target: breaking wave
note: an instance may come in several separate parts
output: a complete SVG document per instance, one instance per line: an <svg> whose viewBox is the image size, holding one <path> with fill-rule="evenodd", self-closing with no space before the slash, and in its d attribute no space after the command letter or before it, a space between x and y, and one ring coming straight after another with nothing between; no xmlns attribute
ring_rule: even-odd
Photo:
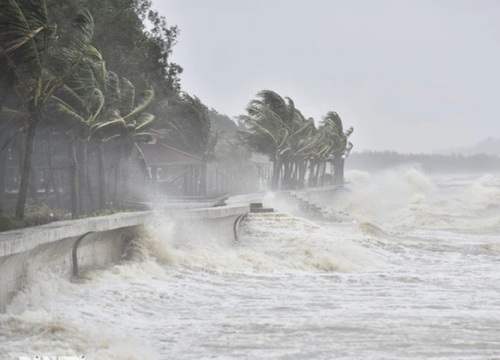
<svg viewBox="0 0 500 360"><path fill-rule="evenodd" d="M283 213L272 213L268 214L250 214L241 222L239 242L220 241L219 239L205 238L194 241L172 236L173 231L166 231L170 224L155 227L137 246L142 254L156 258L158 262L170 266L194 268L209 271L233 273L259 271L351 271L368 270L380 265L366 249L343 237L306 220Z"/></svg>
<svg viewBox="0 0 500 360"><path fill-rule="evenodd" d="M315 223L283 213L250 214L241 223L239 238L236 242L204 237L189 240L175 236L174 223L163 219L133 240L124 262L106 269L87 272L74 283L55 273L29 270L25 286L14 297L6 314L0 315L0 350L6 358L41 355L84 355L89 359L149 359L217 357L223 351L227 358L245 357L252 346L262 347L262 337L271 338L283 330L284 337L275 337L277 350L268 354L273 357L287 357L290 343L302 348L325 344L325 354L331 350L331 338L342 338L341 344L349 344L350 339L355 338L378 349L389 337L379 330L381 324L391 330L390 336L402 333L402 341L393 338L394 344L384 355L408 345L405 329L415 329L415 321L420 321L422 347L432 346L425 342L431 329L441 329L443 317L436 319L435 310L447 298L445 312L450 319L441 335L447 336L453 328L459 335L450 334L450 348L455 349L457 336L470 337L470 332L460 333L466 326L453 326L464 318L458 310L478 303L476 314L482 314L484 302L478 302L476 289L464 293L463 288L473 283L491 307L488 317L475 332L477 341L496 339L496 305L488 299L498 281L496 267L500 246L495 235L482 235L487 229L500 229L499 200L500 178L492 175L449 182L444 186L413 167L376 175L359 172L348 174L351 190L342 193L334 204L336 208L324 222ZM356 332L332 330L332 321L340 320L341 329L357 329ZM303 319L312 319L320 325L304 323ZM251 354L254 359L265 353L256 351ZM415 302L415 290L424 295ZM467 230L481 235L467 236ZM291 341L283 346L283 338ZM348 351L363 351L360 347Z"/></svg>
<svg viewBox="0 0 500 360"><path fill-rule="evenodd" d="M385 227L396 231L402 228L417 228L470 231L494 231L500 227L500 176L489 174L465 181L461 178L447 182L445 186L414 168L389 171L375 175L357 172L347 175L352 191L338 198L335 206L337 210L344 211L356 218L358 222L368 221L374 224L383 223Z"/></svg>

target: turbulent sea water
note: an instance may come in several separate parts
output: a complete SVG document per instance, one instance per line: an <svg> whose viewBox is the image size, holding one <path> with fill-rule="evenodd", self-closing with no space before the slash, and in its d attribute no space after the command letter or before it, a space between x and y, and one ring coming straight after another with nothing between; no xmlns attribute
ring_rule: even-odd
<svg viewBox="0 0 500 360"><path fill-rule="evenodd" d="M86 359L351 359L500 359L500 176L494 175L428 177L415 169L406 169L372 176L358 171L349 173L350 190L324 202L330 209L322 219L307 220L282 212L266 215L251 215L242 224L240 239L237 243L205 238L187 242L172 237L169 219L158 219L155 229L135 240L129 261L104 270L91 272L71 283L53 274L38 272L29 274L26 286L14 298L6 314L0 315L0 359L17 359L22 355L85 355Z"/></svg>

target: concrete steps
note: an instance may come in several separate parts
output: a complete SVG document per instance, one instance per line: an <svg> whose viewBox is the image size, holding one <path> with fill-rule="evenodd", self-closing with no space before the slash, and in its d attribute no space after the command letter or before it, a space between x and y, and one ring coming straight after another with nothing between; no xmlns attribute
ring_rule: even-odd
<svg viewBox="0 0 500 360"><path fill-rule="evenodd" d="M304 197L300 192L294 191L288 191L288 192L280 194L281 199L291 204L296 205L297 213L301 215L304 215L316 218L320 217L324 217L327 211L320 206L312 202Z"/></svg>
<svg viewBox="0 0 500 360"><path fill-rule="evenodd" d="M268 236L271 228L275 235L282 233L290 233L290 231L298 230L305 231L315 231L319 226L303 218L296 217L287 213L277 212L272 213L248 213L241 222L240 229L240 237L243 239L261 238L264 236Z"/></svg>
<svg viewBox="0 0 500 360"><path fill-rule="evenodd" d="M264 208L262 203L250 203L250 213L272 213L276 211L272 208Z"/></svg>

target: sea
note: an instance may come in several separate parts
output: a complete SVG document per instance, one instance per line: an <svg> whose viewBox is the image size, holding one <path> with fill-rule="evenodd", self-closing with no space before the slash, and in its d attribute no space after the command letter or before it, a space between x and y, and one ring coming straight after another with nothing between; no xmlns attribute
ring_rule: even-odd
<svg viewBox="0 0 500 360"><path fill-rule="evenodd" d="M500 359L500 174L427 175L414 166L371 174L359 171L348 171L345 190L322 200L322 214L301 214L285 207L274 213L250 215L241 222L239 241L210 238L201 233L199 238L189 240L173 237L173 223L159 215L153 227L134 239L126 261L103 270L94 270L71 282L53 272L29 271L25 286L14 296L6 314L0 314L0 359L76 357L89 360L206 359ZM274 194L265 194L264 203L273 203Z"/></svg>

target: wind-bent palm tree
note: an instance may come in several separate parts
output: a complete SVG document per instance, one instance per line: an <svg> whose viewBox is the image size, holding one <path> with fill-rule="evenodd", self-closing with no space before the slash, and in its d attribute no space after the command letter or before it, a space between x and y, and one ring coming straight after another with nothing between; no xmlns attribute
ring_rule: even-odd
<svg viewBox="0 0 500 360"><path fill-rule="evenodd" d="M61 115L64 120L67 130L71 135L70 145L71 149L71 164L70 169L72 208L72 217L77 218L86 212L85 197L87 186L87 164L88 146L91 134L90 130L96 123L105 103L105 98L102 92L98 87L96 76L102 74L104 67L104 63L100 54L95 48L88 46L84 58L75 69L72 75L67 78L64 85L57 89L51 98L49 110L55 110L57 116Z"/></svg>
<svg viewBox="0 0 500 360"><path fill-rule="evenodd" d="M201 157L206 156L213 150L210 146L212 131L208 109L198 97L190 95L186 93L181 93L179 97L172 99L169 103L168 118L167 129L169 134L167 140L175 147L182 150Z"/></svg>
<svg viewBox="0 0 500 360"><path fill-rule="evenodd" d="M190 95L186 93L181 93L179 97L172 100L169 104L170 109L167 115L168 121L166 125L168 130L167 141L175 147L202 158L202 168L200 174L198 191L200 195L206 195L206 174L208 162L214 159L215 146L218 140L218 132L212 132L208 108L204 105L198 97Z"/></svg>
<svg viewBox="0 0 500 360"><path fill-rule="evenodd" d="M316 127L312 118L307 119L296 109L294 120L294 126L286 142L288 146L286 162L283 180L284 183L287 188L292 189L299 187L300 188L304 186L304 181L307 169L307 161L310 159L314 149L318 140Z"/></svg>
<svg viewBox="0 0 500 360"><path fill-rule="evenodd" d="M142 152L138 144L149 140L150 136L147 130L152 124L155 118L154 115L147 113L146 110L155 96L152 90L144 91L138 102L136 100L136 91L134 86L129 80L122 78L120 82L111 73L110 76L107 89L110 101L107 111L103 113L102 118L89 128L91 135L99 141L115 141L117 152L117 162L115 165L115 186L114 201L117 202L119 195L126 196L124 192L127 178L126 174L123 167L123 162L129 158L135 148L140 154ZM102 184L104 184L104 171L101 158L100 160L99 171ZM114 85L115 81L118 86Z"/></svg>
<svg viewBox="0 0 500 360"><path fill-rule="evenodd" d="M62 84L64 79L69 76L74 68L82 59L85 47L89 44L92 37L94 24L90 13L82 11L75 17L70 30L63 36L55 37L55 27L49 24L46 1L42 0L21 1L17 0L2 0L2 7L0 13L0 57L6 66L2 68L2 82L18 93L22 100L23 110L26 114L24 124L26 135L26 141L23 166L16 210L16 217L23 218L29 179L31 175L32 161L35 136L37 127L42 120L45 108L52 95Z"/></svg>
<svg viewBox="0 0 500 360"><path fill-rule="evenodd" d="M285 99L273 91L267 90L263 90L257 94L257 98L251 101L247 108L247 115L240 116L239 119L245 128L242 132L243 139L256 151L269 157L273 164L272 189L278 189L279 187L281 170L290 149L287 140L294 126L295 108L293 101L288 98Z"/></svg>
<svg viewBox="0 0 500 360"><path fill-rule="evenodd" d="M244 140L256 151L268 156L273 165L272 189L277 189L281 186L287 188L293 188L297 186L299 177L305 176L304 157L312 145L309 138L314 129L314 121L310 119L306 120L290 98L284 98L273 91L263 90L257 94L257 98L251 101L247 109L247 114L239 117L245 128L242 132Z"/></svg>
<svg viewBox="0 0 500 360"><path fill-rule="evenodd" d="M335 147L332 154L334 167L334 185L344 185L344 166L345 160L348 156L353 144L347 140L352 133L354 128L350 127L344 132L341 117L335 112L331 111L326 114L323 122L325 129L330 137L334 139Z"/></svg>

